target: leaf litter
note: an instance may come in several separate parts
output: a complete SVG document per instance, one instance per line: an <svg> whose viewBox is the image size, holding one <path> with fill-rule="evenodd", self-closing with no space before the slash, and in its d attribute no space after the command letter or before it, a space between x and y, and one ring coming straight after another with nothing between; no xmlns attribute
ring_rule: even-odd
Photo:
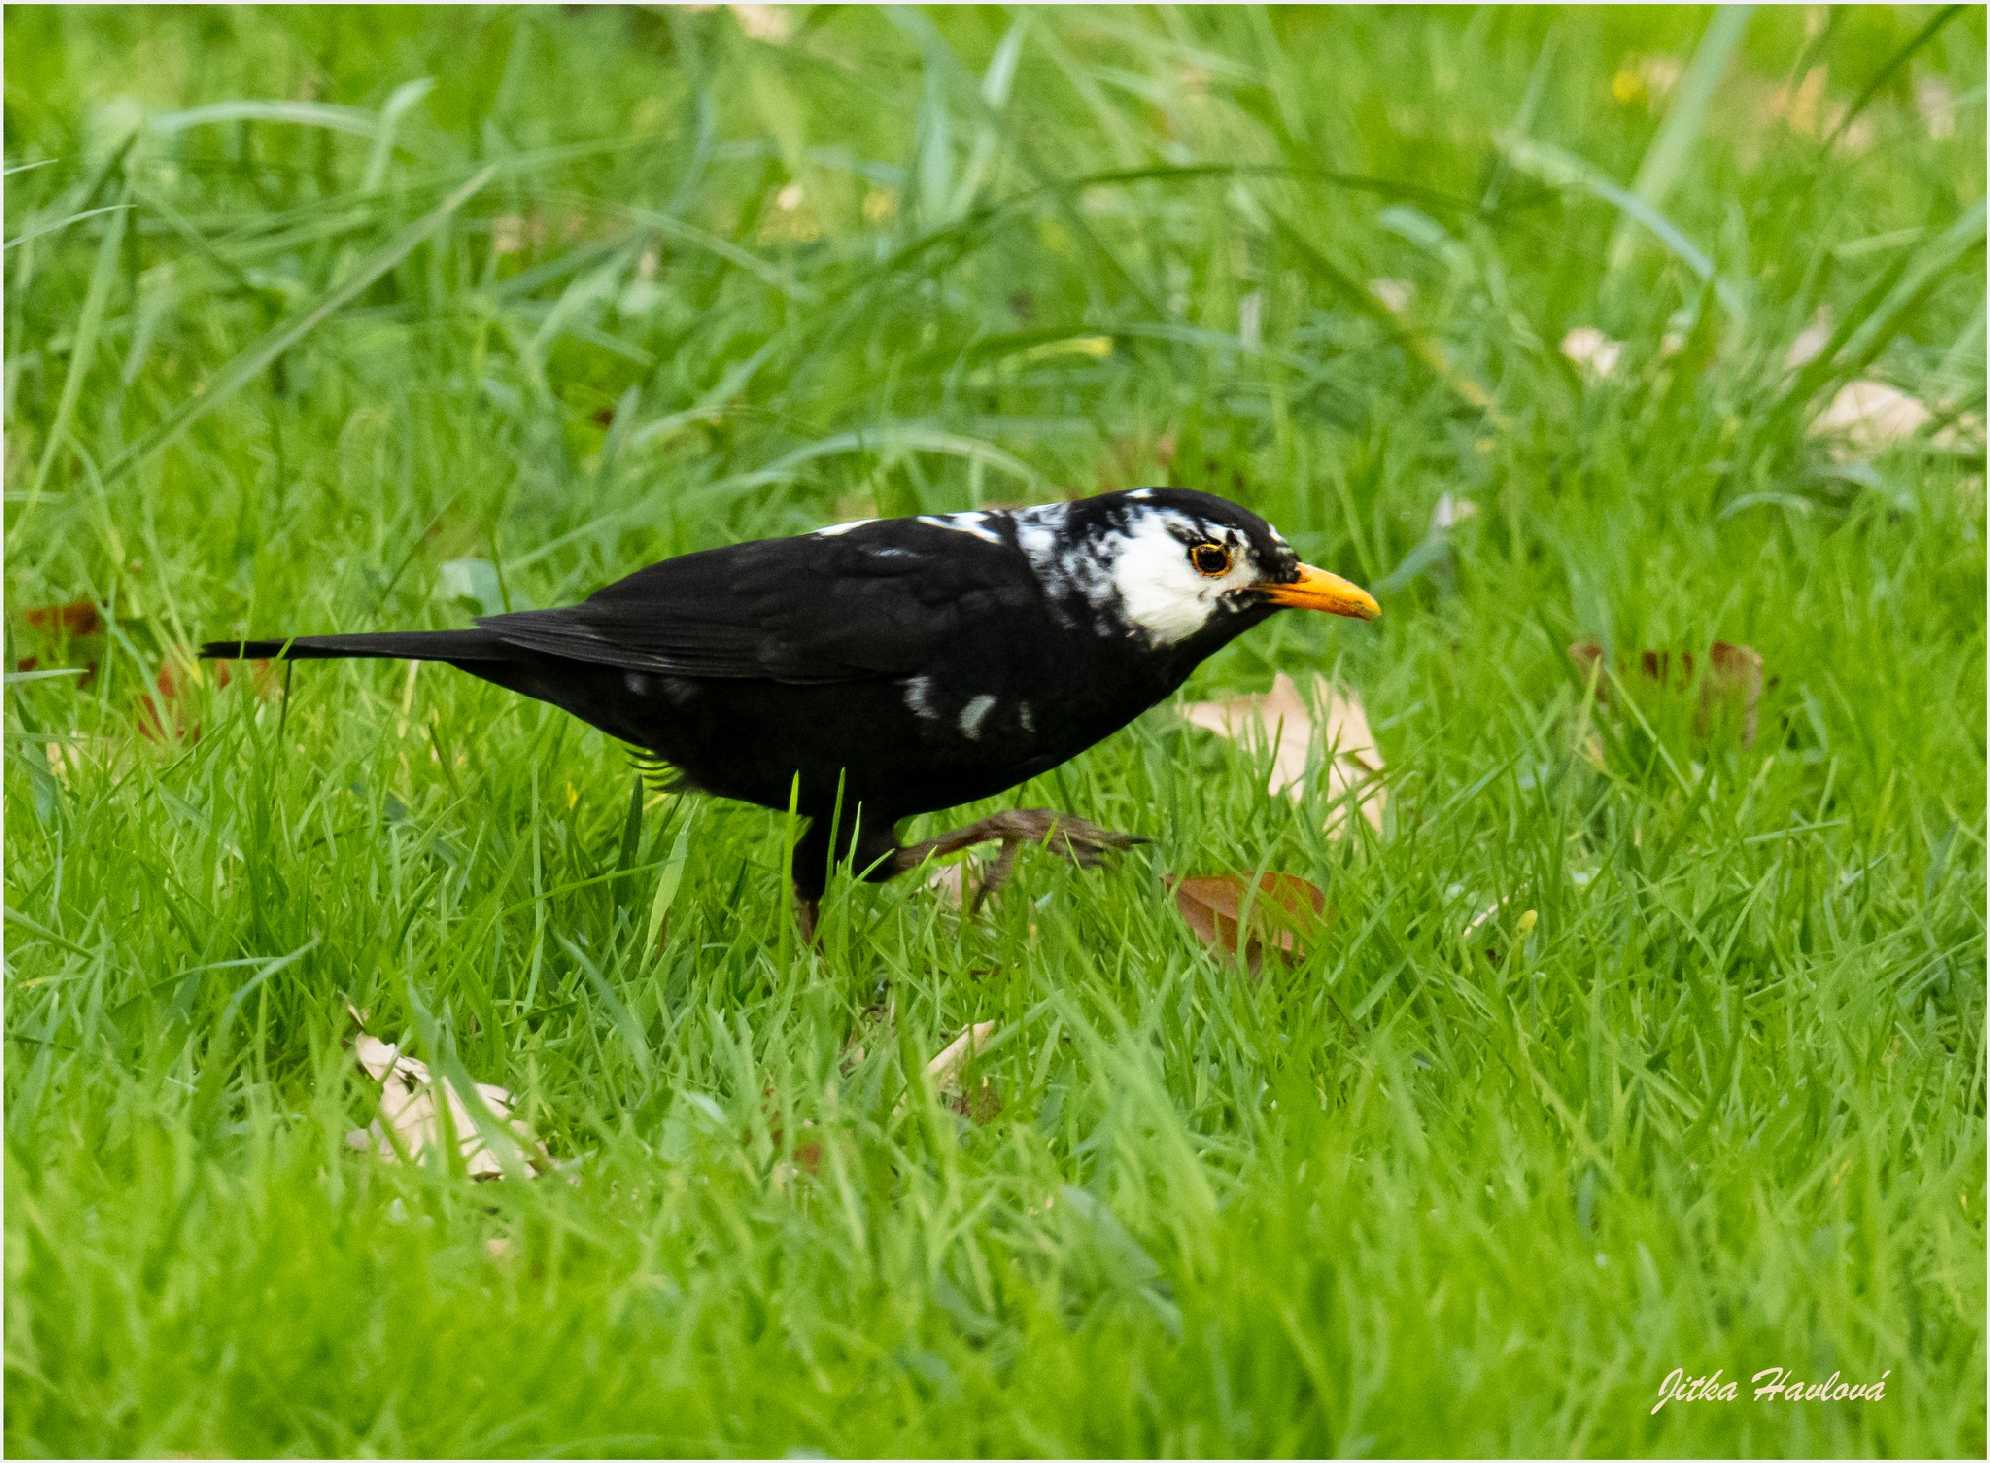
<svg viewBox="0 0 1990 1463"><path fill-rule="evenodd" d="M473 1084L483 1107L498 1121L495 1128L480 1123L454 1082L436 1079L428 1065L362 1030L353 1039L353 1056L367 1076L381 1087L380 1113L368 1127L348 1131L346 1146L371 1154L383 1162L422 1162L428 1153L447 1150L450 1134L470 1178L480 1182L504 1178L509 1170L534 1178L556 1167L544 1144L515 1112L516 1098L506 1087L478 1081ZM362 1024L361 1013L348 1009L356 1023Z"/></svg>
<svg viewBox="0 0 1990 1463"><path fill-rule="evenodd" d="M1697 677L1699 696L1694 725L1695 735L1705 736L1718 726L1734 726L1744 746L1752 744L1756 734L1758 705L1764 682L1764 662L1762 656L1750 646L1713 641L1704 658L1704 673ZM1636 653L1637 676L1647 683L1673 693L1691 688L1695 682L1699 659L1690 651L1676 653L1646 649ZM1608 677L1599 673L1605 653L1595 639L1571 643L1567 653L1586 676L1593 676L1597 702L1609 704Z"/></svg>
<svg viewBox="0 0 1990 1463"><path fill-rule="evenodd" d="M1315 675L1304 693L1289 675L1279 672L1269 693L1187 703L1179 709L1190 724L1253 749L1266 748L1271 756L1267 792L1303 804L1309 788L1307 775L1317 749L1323 753L1322 778L1333 806L1324 826L1331 836L1347 833L1350 802L1378 833L1387 796L1382 783L1384 765L1362 704L1354 693Z"/></svg>
<svg viewBox="0 0 1990 1463"><path fill-rule="evenodd" d="M1254 891L1249 880L1229 874L1170 879L1177 910L1192 932L1208 947L1226 956L1241 956L1252 975L1259 973L1267 946L1287 961L1304 955L1305 940L1317 934L1329 918L1326 894L1317 886L1294 874L1268 871L1257 878Z"/></svg>

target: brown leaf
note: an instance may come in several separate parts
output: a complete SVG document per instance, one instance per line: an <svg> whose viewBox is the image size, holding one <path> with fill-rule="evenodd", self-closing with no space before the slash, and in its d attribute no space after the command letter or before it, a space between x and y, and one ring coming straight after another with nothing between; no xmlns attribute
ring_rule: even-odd
<svg viewBox="0 0 1990 1463"><path fill-rule="evenodd" d="M200 723L189 718L184 703L183 688L211 673L217 687L229 686L235 678L228 661L194 662L190 670L176 671L171 664L162 665L155 679L155 691L140 698L136 712L138 728L142 734L155 740L174 738L197 739L200 733ZM257 696L269 695L276 683L274 663L265 658L247 662L251 668L250 685Z"/></svg>
<svg viewBox="0 0 1990 1463"><path fill-rule="evenodd" d="M982 1078L972 1091L963 1091L962 1072L982 1046L991 1039L996 1029L995 1021L973 1023L928 1063L924 1070L925 1079L934 1085L936 1094L943 1105L978 1124L985 1124L1001 1111L1002 1105L990 1079ZM906 1103L902 1098L896 1111L903 1112Z"/></svg>
<svg viewBox="0 0 1990 1463"><path fill-rule="evenodd" d="M1266 940L1284 958L1303 954L1302 936L1310 939L1325 924L1327 901L1323 890L1295 874L1268 871L1259 877L1255 897L1251 899L1250 933L1243 941L1242 954L1253 975L1259 970ZM1205 945L1227 955L1239 954L1240 920L1249 885L1239 876L1224 874L1170 880L1177 909L1190 928Z"/></svg>
<svg viewBox="0 0 1990 1463"><path fill-rule="evenodd" d="M1348 798L1352 795L1363 817L1379 832L1386 798L1381 779L1383 764L1361 703L1353 694L1315 676L1305 694L1289 676L1279 673L1269 693L1184 704L1180 712L1192 724L1254 749L1268 749L1272 760L1267 792L1303 803L1308 789L1306 772L1316 745L1327 752L1324 769L1325 792L1334 805L1325 825L1330 834L1346 832Z"/></svg>
<svg viewBox="0 0 1990 1463"><path fill-rule="evenodd" d="M1751 647L1715 640L1708 649L1704 675L1699 680L1699 704L1694 726L1695 734L1705 736L1716 722L1737 722L1741 743L1751 745L1757 730L1757 705L1764 682L1764 659ZM1645 681L1668 691L1683 691L1694 685L1697 662L1694 653L1642 650L1637 657L1638 675ZM1570 644L1568 654L1587 676L1593 674L1604 658L1600 643L1590 640ZM1595 676L1596 700L1608 704L1608 676Z"/></svg>
<svg viewBox="0 0 1990 1463"><path fill-rule="evenodd" d="M60 629L73 636L87 636L99 633L102 628L102 618L98 607L92 600L80 599L66 604L28 608L23 613L24 622L31 628L47 630Z"/></svg>
<svg viewBox="0 0 1990 1463"><path fill-rule="evenodd" d="M346 1145L373 1154L384 1162L398 1162L404 1152L408 1160L419 1162L428 1151L443 1146L442 1109L446 1107L450 1128L471 1179L482 1181L505 1177L506 1165L490 1147L460 1092L446 1080L438 1083L426 1065L389 1044L362 1032L355 1038L353 1052L363 1070L383 1088L379 1115L368 1128L347 1133ZM515 1097L505 1088L480 1081L474 1085L484 1105L500 1123L496 1135L529 1178L553 1166L545 1146L513 1112Z"/></svg>

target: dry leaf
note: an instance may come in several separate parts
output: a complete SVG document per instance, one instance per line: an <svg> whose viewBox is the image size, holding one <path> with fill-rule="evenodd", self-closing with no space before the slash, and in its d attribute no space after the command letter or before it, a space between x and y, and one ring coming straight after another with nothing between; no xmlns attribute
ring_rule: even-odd
<svg viewBox="0 0 1990 1463"><path fill-rule="evenodd" d="M1866 115L1855 116L1847 123L1847 106L1827 95L1828 68L1822 64L1812 67L1795 87L1779 86L1769 93L1762 107L1768 120L1781 120L1790 131L1800 136L1829 138L1849 153L1863 153L1871 148L1876 135L1872 119Z"/></svg>
<svg viewBox="0 0 1990 1463"><path fill-rule="evenodd" d="M29 608L23 612L23 619L29 627L43 630L60 629L73 636L87 636L96 634L103 628L99 607L91 600L81 599L64 604Z"/></svg>
<svg viewBox="0 0 1990 1463"><path fill-rule="evenodd" d="M1325 772L1326 794L1335 804L1325 826L1330 834L1346 832L1348 796L1354 796L1362 816L1380 832L1385 795L1380 779L1383 763L1359 699L1317 677L1312 678L1310 698L1285 673L1279 673L1269 693L1183 704L1181 714L1193 725L1253 748L1262 743L1272 758L1267 792L1303 803L1307 792L1306 771L1316 743L1327 753Z"/></svg>
<svg viewBox="0 0 1990 1463"><path fill-rule="evenodd" d="M950 1085L957 1091L960 1071L970 1057L991 1039L996 1029L996 1023L991 1021L972 1024L927 1064L925 1074L928 1079L938 1083L943 1093Z"/></svg>
<svg viewBox="0 0 1990 1463"><path fill-rule="evenodd" d="M1624 346L1595 327L1581 326L1570 330L1562 340L1560 348L1563 355L1597 379L1607 379L1616 371Z"/></svg>
<svg viewBox="0 0 1990 1463"><path fill-rule="evenodd" d="M71 780L93 765L98 768L108 767L116 753L116 741L108 736L73 734L63 740L52 739L41 743L50 773L66 787Z"/></svg>
<svg viewBox="0 0 1990 1463"><path fill-rule="evenodd" d="M1665 101L1674 90L1684 73L1683 63L1675 56L1660 54L1641 58L1636 65L1636 69L1650 97L1655 101Z"/></svg>
<svg viewBox="0 0 1990 1463"><path fill-rule="evenodd" d="M1368 281L1368 288L1372 296L1391 314L1401 315L1408 310L1414 295L1414 286L1408 281L1392 278L1378 278Z"/></svg>
<svg viewBox="0 0 1990 1463"><path fill-rule="evenodd" d="M182 695L183 675L197 681L205 674L211 673L217 687L226 687L234 680L228 661L195 662L190 672L176 672L170 664L162 665L155 679L155 691L142 696L136 710L137 728L144 735L155 740L164 740L170 737L197 739L200 733L199 722L188 720ZM248 662L252 670L251 685L258 696L269 694L276 681L272 661L261 659Z"/></svg>
<svg viewBox="0 0 1990 1463"><path fill-rule="evenodd" d="M970 860L963 859L936 867L926 880L926 887L932 891L943 906L958 910L965 906L969 884Z"/></svg>
<svg viewBox="0 0 1990 1463"><path fill-rule="evenodd" d="M1809 426L1813 436L1837 439L1853 450L1874 451L1917 436L1934 418L1934 413L1916 397L1886 383L1861 379L1843 385ZM1953 427L1945 427L1930 436L1930 440L1940 446L1959 446L1963 440Z"/></svg>
<svg viewBox="0 0 1990 1463"><path fill-rule="evenodd" d="M420 1162L426 1153L443 1145L442 1117L436 1094L439 1086L458 1148L471 1179L482 1181L504 1177L507 1167L491 1149L458 1090L446 1081L438 1084L425 1063L401 1053L398 1047L361 1032L354 1040L353 1053L364 1071L382 1087L380 1114L368 1128L347 1133L347 1146L372 1153L386 1163L398 1161L404 1152L409 1161ZM551 1168L550 1154L522 1120L511 1115L516 1100L506 1088L482 1082L474 1084L484 1106L499 1120L502 1138L515 1145L513 1155L528 1177Z"/></svg>
<svg viewBox="0 0 1990 1463"><path fill-rule="evenodd" d="M493 216L490 226L491 249L494 254L505 255L521 253L541 247L557 235L559 241L574 242L585 233L585 220L577 214L566 215L560 220L556 229L552 219L544 213L536 211L528 214L506 214Z"/></svg>
<svg viewBox="0 0 1990 1463"><path fill-rule="evenodd" d="M1820 308L1809 324L1793 339L1786 352L1784 360L1788 369L1795 370L1817 358L1829 342L1833 329L1829 312Z"/></svg>
<svg viewBox="0 0 1990 1463"><path fill-rule="evenodd" d="M774 44L786 43L793 31L793 16L785 6L774 4L732 4L727 7L742 32L750 38Z"/></svg>
<svg viewBox="0 0 1990 1463"><path fill-rule="evenodd" d="M1295 874L1268 871L1259 877L1249 916L1251 928L1241 951L1252 974L1258 971L1266 938L1283 957L1304 954L1300 937L1316 934L1326 919L1326 896L1323 890ZM1248 887L1244 879L1228 874L1171 879L1176 906L1184 921L1205 945L1227 955L1239 953L1240 918Z"/></svg>
<svg viewBox="0 0 1990 1463"><path fill-rule="evenodd" d="M1917 77L1914 87L1915 106L1931 140L1945 140L1954 136L1956 131L1956 99L1953 90L1941 79L1930 76Z"/></svg>
<svg viewBox="0 0 1990 1463"><path fill-rule="evenodd" d="M1716 641L1709 646L1704 675L1699 682L1699 705L1694 728L1697 735L1706 735L1716 718L1737 717L1742 744L1751 744L1757 731L1757 705L1764 681L1762 656L1751 647ZM1687 689L1695 680L1696 658L1692 652L1640 651L1637 670L1645 681L1670 690ZM1594 672L1603 658L1602 647L1594 640L1571 643L1567 653L1587 675ZM1607 678L1599 675L1595 680L1597 700L1608 703ZM1600 762L1600 748L1593 760Z"/></svg>
<svg viewBox="0 0 1990 1463"><path fill-rule="evenodd" d="M1002 1104L990 1080L983 1077L971 1092L962 1090L962 1069L992 1037L996 1029L995 1021L973 1023L928 1063L924 1070L925 1078L935 1086L936 1095L946 1107L978 1124L985 1124L1000 1112ZM903 1112L906 1103L902 1098L896 1111Z"/></svg>

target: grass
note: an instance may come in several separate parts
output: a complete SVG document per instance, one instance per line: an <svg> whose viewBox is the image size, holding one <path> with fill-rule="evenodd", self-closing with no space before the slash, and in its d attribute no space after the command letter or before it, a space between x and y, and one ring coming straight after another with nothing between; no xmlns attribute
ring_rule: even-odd
<svg viewBox="0 0 1990 1463"><path fill-rule="evenodd" d="M1893 382L1965 427L1983 414L1983 11L1767 10L1712 26L1702 10L808 12L646 11L10 10L6 13L6 592L11 676L6 708L6 1446L11 1454L1559 1454L1980 1455L1984 1452L1984 518L1981 447L1917 437L1846 455L1806 426L1853 375ZM1237 495L1386 604L1375 627L1278 622L1211 661L1191 692L1263 690L1275 669L1331 673L1365 701L1390 773L1384 831L1330 841L1323 806L1269 799L1251 757L1160 712L1003 802L1063 806L1157 841L1094 875L1031 856L982 922L965 927L914 883L833 888L820 952L798 949L784 909L784 819L633 790L623 752L580 725L444 670L340 664L218 686L187 659L209 635L458 623L481 609L562 602L653 558L862 513L927 511L1172 480ZM428 1060L512 1087L575 1179L483 1185L346 1151L372 1104L345 1048L347 998ZM1299 872L1329 890L1334 922L1301 961L1251 982L1203 952L1171 910L1162 873ZM1636 651L1752 644L1770 673L1755 741L1695 728L1691 700L1637 685ZM1876 1403L1652 1405L1668 1371L1888 1379ZM918 1065L975 1020L1000 1113L971 1122L924 1092ZM1612 651L1616 693L1596 708L1564 647L1595 636ZM1607 380L1557 350L1578 325L1625 342ZM1822 309L1830 348L1793 373L1784 352ZM1479 513L1433 534L1443 494Z"/></svg>

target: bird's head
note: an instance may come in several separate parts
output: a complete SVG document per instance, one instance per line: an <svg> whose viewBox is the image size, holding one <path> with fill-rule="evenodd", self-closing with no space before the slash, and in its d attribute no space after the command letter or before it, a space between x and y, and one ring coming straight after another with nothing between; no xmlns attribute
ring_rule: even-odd
<svg viewBox="0 0 1990 1463"><path fill-rule="evenodd" d="M1056 592L1078 594L1156 646L1228 638L1282 608L1309 609L1366 620L1381 614L1369 593L1332 573L1303 563L1272 525L1247 509L1215 495L1177 488L1142 488L1019 513L1018 542Z"/></svg>

